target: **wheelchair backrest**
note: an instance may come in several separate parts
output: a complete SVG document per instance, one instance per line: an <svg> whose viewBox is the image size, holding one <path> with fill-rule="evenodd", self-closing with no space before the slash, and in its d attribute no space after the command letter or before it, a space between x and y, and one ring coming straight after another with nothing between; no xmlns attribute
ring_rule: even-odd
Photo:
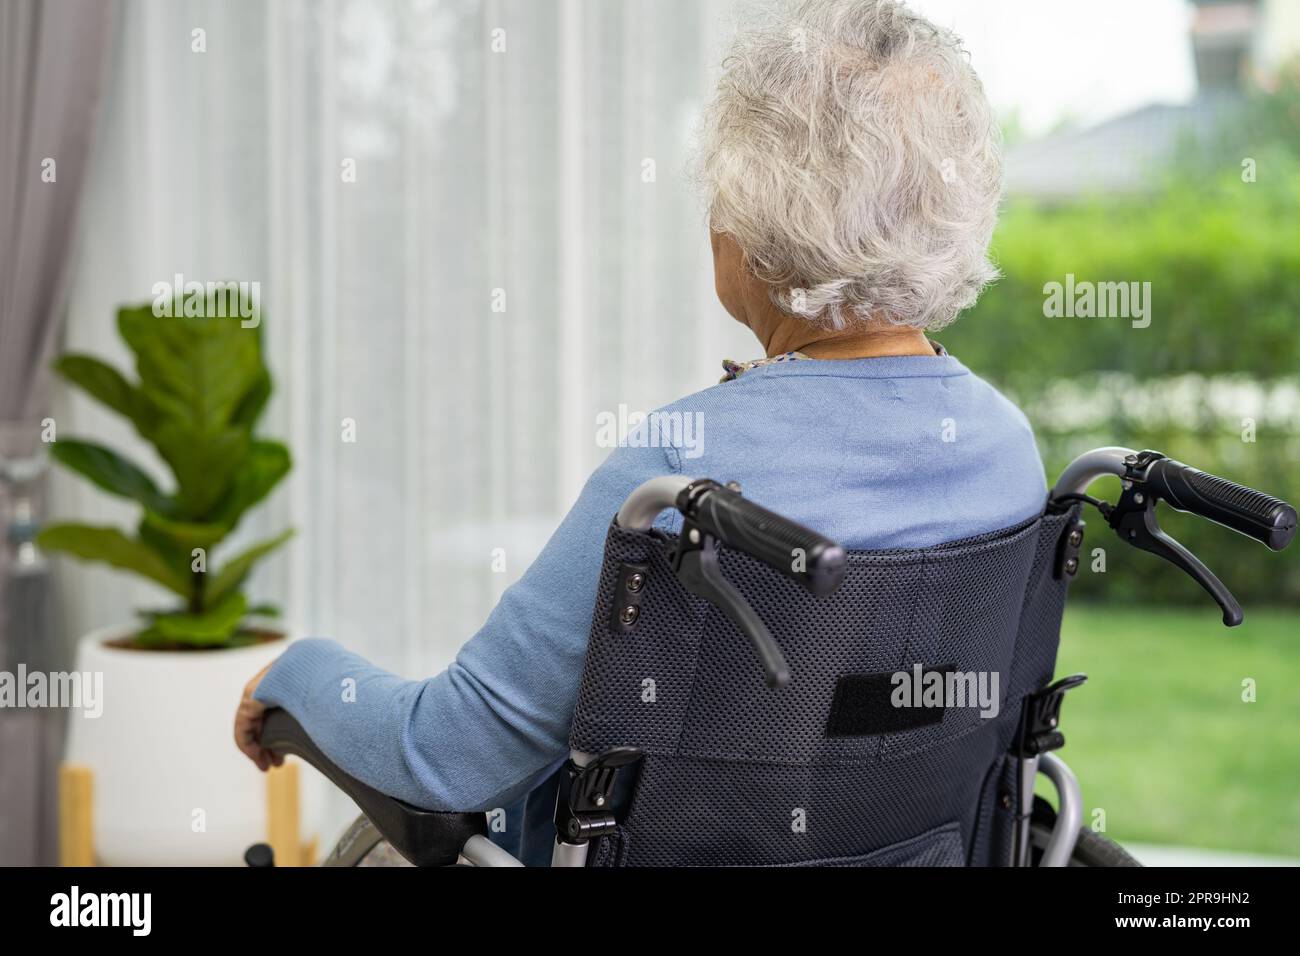
<svg viewBox="0 0 1300 956"><path fill-rule="evenodd" d="M1045 515L1012 528L927 549L849 552L844 582L832 597L817 598L749 555L723 548L722 569L767 624L790 664L791 683L776 690L766 687L753 647L724 615L680 586L671 567L672 537L610 526L570 743L573 749L593 755L615 746L636 746L645 753L615 835L601 838L589 858L590 865L982 865L1008 862L1019 789L1010 755L1024 695L1045 685L1053 673L1068 576L1056 569L1058 547L1071 515ZM630 624L617 614L628 576L642 574L639 612Z"/></svg>

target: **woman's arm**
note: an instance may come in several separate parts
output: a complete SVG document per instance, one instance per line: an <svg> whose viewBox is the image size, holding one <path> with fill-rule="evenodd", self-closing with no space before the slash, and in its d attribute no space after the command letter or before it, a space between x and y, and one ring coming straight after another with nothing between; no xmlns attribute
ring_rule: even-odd
<svg viewBox="0 0 1300 956"><path fill-rule="evenodd" d="M514 801L534 788L568 755L567 739L581 674L607 527L626 496L645 479L675 472L678 455L666 449L620 447L590 478L576 503L524 577L507 590L481 630L461 649L451 667L429 680L405 680L376 667L331 641L312 639L294 643L256 685L251 684L236 724L236 742L261 767L260 750L254 744L262 706L283 706L299 721L322 751L347 772L379 790L429 810L487 810Z"/></svg>

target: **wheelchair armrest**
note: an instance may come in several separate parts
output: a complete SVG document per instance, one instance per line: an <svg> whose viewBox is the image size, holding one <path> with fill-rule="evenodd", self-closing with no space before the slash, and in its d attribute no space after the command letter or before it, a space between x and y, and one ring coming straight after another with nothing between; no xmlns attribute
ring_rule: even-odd
<svg viewBox="0 0 1300 956"><path fill-rule="evenodd" d="M260 742L262 747L278 754L293 754L311 764L352 799L383 836L403 857L416 866L445 866L455 864L462 849L471 836L487 834L486 819L483 813L436 812L420 809L376 790L349 775L324 755L294 718L282 708L272 708L265 713Z"/></svg>

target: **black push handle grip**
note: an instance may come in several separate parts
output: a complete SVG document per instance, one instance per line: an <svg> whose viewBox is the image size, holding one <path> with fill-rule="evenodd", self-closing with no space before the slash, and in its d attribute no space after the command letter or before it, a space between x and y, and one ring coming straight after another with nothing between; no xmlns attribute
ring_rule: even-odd
<svg viewBox="0 0 1300 956"><path fill-rule="evenodd" d="M1262 542L1273 551L1281 551L1292 541L1297 529L1297 512L1292 506L1277 498L1223 478L1212 475L1172 459L1160 458L1150 464L1144 480L1155 494L1177 510L1196 514Z"/></svg>
<svg viewBox="0 0 1300 956"><path fill-rule="evenodd" d="M728 546L751 555L795 581L817 596L826 597L838 588L845 571L846 558L844 549L832 540L748 500L738 491L709 480L693 483L681 491L677 507L687 519Z"/></svg>

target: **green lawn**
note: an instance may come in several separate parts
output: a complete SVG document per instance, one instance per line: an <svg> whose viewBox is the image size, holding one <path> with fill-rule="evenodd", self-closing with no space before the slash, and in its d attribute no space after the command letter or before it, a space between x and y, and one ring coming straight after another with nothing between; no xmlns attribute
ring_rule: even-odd
<svg viewBox="0 0 1300 956"><path fill-rule="evenodd" d="M1060 753L1081 779L1087 825L1096 807L1106 810L1106 834L1116 840L1207 847L1300 857L1300 611L1246 609L1246 622L1237 629L1225 629L1213 604L1203 609L1156 607L1126 610L1073 606L1067 610L1056 676L1087 672L1089 683L1069 693L1061 713L1067 745ZM1243 679L1254 678L1257 702L1243 703Z"/></svg>

